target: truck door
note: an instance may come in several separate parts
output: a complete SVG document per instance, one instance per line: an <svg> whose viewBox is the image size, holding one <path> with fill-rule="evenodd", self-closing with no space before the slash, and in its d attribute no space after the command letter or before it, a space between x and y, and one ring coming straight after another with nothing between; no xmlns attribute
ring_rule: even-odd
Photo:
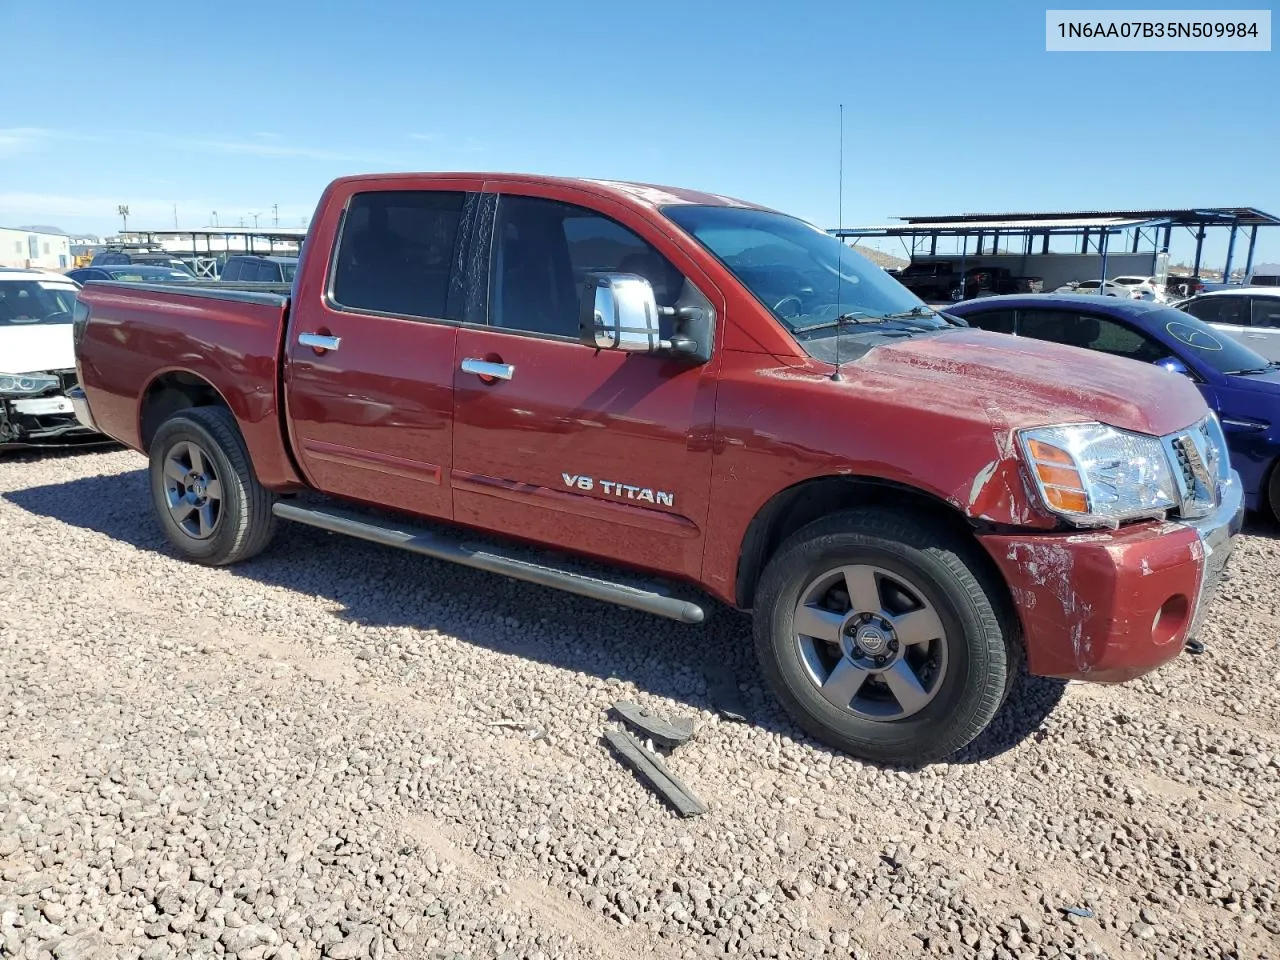
<svg viewBox="0 0 1280 960"><path fill-rule="evenodd" d="M621 221L636 217L622 206L592 195L589 207L565 201L577 191L524 184L486 185L488 203L497 205L492 225L490 276L481 325L466 325L459 330L454 373L454 511L460 522L625 563L693 576L699 572L708 501L717 358L703 365L652 355L599 350L578 343L579 306L586 272L637 272L653 282L659 305L673 304L690 276L698 275L697 288L724 316L718 293L668 239L650 234L670 252L670 258Z"/></svg>
<svg viewBox="0 0 1280 960"><path fill-rule="evenodd" d="M304 476L318 490L434 517L451 517L452 400L454 343L463 299L458 253L464 238L466 216L475 206L481 181L431 181L431 189L404 189L402 180L373 180L348 185L349 195L331 197L329 204L345 209L340 223L309 240L291 313L285 367L286 411L292 445Z"/></svg>

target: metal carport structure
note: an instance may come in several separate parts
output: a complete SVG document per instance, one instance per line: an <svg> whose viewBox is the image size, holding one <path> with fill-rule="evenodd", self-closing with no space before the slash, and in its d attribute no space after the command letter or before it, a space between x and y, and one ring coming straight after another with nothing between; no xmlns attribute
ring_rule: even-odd
<svg viewBox="0 0 1280 960"><path fill-rule="evenodd" d="M911 216L896 218L902 222L887 225L839 228L828 231L841 238L894 237L910 242L911 257L936 255L939 237L952 237L961 239L961 264L969 256L982 256L988 241L994 254L1001 240L1023 240L1026 255L1031 256L1038 240L1041 254L1049 254L1050 237L1078 237L1081 254L1090 254L1090 245L1101 256L1105 274L1106 257L1113 237L1124 238L1119 250L1136 254L1149 245L1152 255L1168 252L1174 228L1185 228L1195 236L1194 277L1200 274L1204 242L1209 227L1229 230L1224 279L1230 278L1237 237L1242 230L1248 230L1248 246L1244 275L1252 269L1258 231L1263 226L1280 226L1280 219L1253 207L1152 209L1044 212L968 213L952 216ZM972 253L967 249L970 238L976 241Z"/></svg>

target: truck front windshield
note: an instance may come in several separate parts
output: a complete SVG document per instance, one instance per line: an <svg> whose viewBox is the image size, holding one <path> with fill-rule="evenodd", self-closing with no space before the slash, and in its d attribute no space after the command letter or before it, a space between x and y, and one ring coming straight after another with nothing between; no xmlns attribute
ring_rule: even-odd
<svg viewBox="0 0 1280 960"><path fill-rule="evenodd" d="M837 325L841 318L864 323L878 319L915 328L942 329L948 324L882 269L834 237L809 224L787 215L758 209L690 204L665 206L663 213L717 258L782 323L795 334Z"/></svg>

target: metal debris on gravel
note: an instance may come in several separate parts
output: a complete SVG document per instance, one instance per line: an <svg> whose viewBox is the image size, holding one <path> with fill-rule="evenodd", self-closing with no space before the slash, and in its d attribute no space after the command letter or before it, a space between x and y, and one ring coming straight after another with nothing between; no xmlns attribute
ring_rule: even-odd
<svg viewBox="0 0 1280 960"><path fill-rule="evenodd" d="M799 734L767 697L754 663L748 620L729 612L695 628L289 525L269 552L237 568L207 569L175 560L150 514L144 459L126 451L0 458L0 956L31 960L206 958L321 960L325 957L695 958L1072 957L1255 958L1280 955L1280 541L1274 528L1251 524L1235 570L1209 614L1205 650L1125 686L1023 682L988 734L952 761L915 772L881 769L825 750ZM695 716L700 735L679 748L679 765L712 809L693 821L672 817L599 746L609 705L624 698L659 716ZM727 664L751 723L728 723L709 707L707 666ZM530 717L554 736L498 735L486 720ZM1092 919L1062 913L1063 904L1089 909Z"/></svg>
<svg viewBox="0 0 1280 960"><path fill-rule="evenodd" d="M667 768L661 757L647 750L628 732L616 730L605 730L604 740L623 762L681 816L686 818L703 815L709 811L707 805Z"/></svg>
<svg viewBox="0 0 1280 960"><path fill-rule="evenodd" d="M685 718L679 718L673 721L645 712L636 704L626 700L621 700L613 704L613 712L628 725L663 747L674 748L686 743L693 735L693 722Z"/></svg>

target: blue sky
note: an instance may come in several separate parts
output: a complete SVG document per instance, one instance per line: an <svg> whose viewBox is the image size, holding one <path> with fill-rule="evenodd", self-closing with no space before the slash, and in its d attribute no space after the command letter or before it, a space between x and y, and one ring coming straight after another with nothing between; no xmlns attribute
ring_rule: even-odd
<svg viewBox="0 0 1280 960"><path fill-rule="evenodd" d="M221 223L269 222L278 203L281 224L299 225L328 179L347 173L407 169L505 170L632 179L709 189L766 203L826 226L837 222L837 104L845 103L844 223L882 223L903 214L1189 205L1252 205L1280 215L1280 119L1275 115L1280 53L1051 54L1044 51L1044 5L1026 3L650 2L642 4L489 2L441 5L422 0L352 3L338 0L112 4L0 1L0 36L6 36L6 96L0 102L0 224L51 223L69 230L111 231L117 203L131 205L131 226L172 226L204 226L217 209ZM1279 227L1260 239L1259 257L1280 261Z"/></svg>

